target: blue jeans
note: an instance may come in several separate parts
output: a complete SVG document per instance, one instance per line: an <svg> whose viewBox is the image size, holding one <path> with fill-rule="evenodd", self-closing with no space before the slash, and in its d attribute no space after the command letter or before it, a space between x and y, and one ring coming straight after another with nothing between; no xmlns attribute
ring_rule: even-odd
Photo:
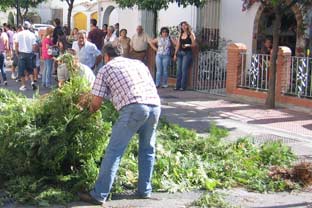
<svg viewBox="0 0 312 208"><path fill-rule="evenodd" d="M52 83L52 73L53 63L53 59L47 59L45 60L44 61L44 67L42 79L42 85L46 87L51 87Z"/></svg>
<svg viewBox="0 0 312 208"><path fill-rule="evenodd" d="M160 85L165 86L167 86L168 76L168 69L170 62L170 55L165 55L157 54L156 57L156 66L157 70L156 75L156 86L159 87Z"/></svg>
<svg viewBox="0 0 312 208"><path fill-rule="evenodd" d="M151 193L152 189L151 181L155 158L156 130L161 110L159 106L140 104L131 104L122 108L120 115L112 130L112 134L103 159L100 170L99 175L94 188L90 193L93 197L99 201L104 202L107 198L112 186L122 156L128 144L135 133L139 133L139 156L138 160L139 170L138 189L138 193L143 196L147 196Z"/></svg>
<svg viewBox="0 0 312 208"><path fill-rule="evenodd" d="M6 73L4 66L4 60L5 58L3 53L0 53L0 69L3 81L6 81L7 80Z"/></svg>
<svg viewBox="0 0 312 208"><path fill-rule="evenodd" d="M180 89L181 87L184 91L186 89L187 85L188 71L191 65L192 61L192 51L179 51L177 55L177 67L178 71L177 74L176 89Z"/></svg>

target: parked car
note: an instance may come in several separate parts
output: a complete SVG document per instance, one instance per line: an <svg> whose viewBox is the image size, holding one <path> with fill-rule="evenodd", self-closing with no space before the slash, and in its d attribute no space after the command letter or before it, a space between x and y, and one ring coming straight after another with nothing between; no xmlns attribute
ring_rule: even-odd
<svg viewBox="0 0 312 208"><path fill-rule="evenodd" d="M48 24L34 24L32 25L34 30L39 31L41 29L45 29L49 27L55 28L53 27L55 26Z"/></svg>

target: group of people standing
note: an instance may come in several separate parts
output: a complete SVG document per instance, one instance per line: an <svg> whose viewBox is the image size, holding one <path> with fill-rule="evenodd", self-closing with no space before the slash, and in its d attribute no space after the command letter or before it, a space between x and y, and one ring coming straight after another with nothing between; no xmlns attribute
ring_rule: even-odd
<svg viewBox="0 0 312 208"><path fill-rule="evenodd" d="M89 47L90 43L93 43L100 52L107 43L111 43L121 48L122 57L137 59L145 63L146 61L147 50L149 46L156 52L156 76L155 83L157 88L161 87L165 88L168 87L168 70L171 60L177 61L177 81L174 90L185 90L187 86L188 71L192 62L192 50L195 46L196 43L194 34L191 30L191 28L188 23L184 21L180 25L181 31L178 39L171 39L169 32L169 28L165 27L161 28L160 34L156 39L151 39L149 35L145 33L142 26L140 24L136 29L136 34L130 39L127 35L127 29L119 29L119 25L118 23L113 26L104 25L102 30L97 27L97 22L95 19L91 19L91 30L85 38L87 51L90 51L89 55L83 52L80 59L82 63L86 63L82 59L92 60L92 55L97 57L98 52L95 51L95 47ZM73 47L80 55L81 53L74 43ZM98 64L103 65L103 63L96 62L95 69Z"/></svg>
<svg viewBox="0 0 312 208"><path fill-rule="evenodd" d="M104 65L103 54L103 48L106 44L111 43L117 46L121 49L121 56L128 58L137 59L146 63L147 50L149 46L156 52L155 60L156 64L156 74L155 83L157 88L161 87L165 88L168 87L168 69L172 60L177 62L177 78L175 90L185 90L187 86L188 71L192 61L192 50L195 46L195 36L188 23L184 21L180 25L180 36L176 39L170 38L168 27L162 27L160 31L160 35L152 40L149 35L145 32L140 24L136 29L136 34L130 39L127 35L127 29L119 29L119 24L117 23L113 26L103 25L102 29L98 28L96 19L91 19L91 30L88 32L74 28L71 33L67 35L58 18L54 20L55 28L50 27L46 28L45 33L40 37L33 32L31 24L27 21L15 31L8 25L5 26L3 32L0 28L0 67L3 83L7 85L7 77L3 66L6 54L11 56L13 60L12 73L12 78L21 81L21 85L20 90L26 90L26 80L30 78L32 88L37 89L36 83L39 75L40 77L40 57L44 63L44 67L41 71L42 79L42 86L48 88L52 88L52 74L57 72L58 66L62 65L57 61L57 57L65 53L68 48L73 49L80 63L90 68L96 74L100 68ZM58 77L60 82L64 82L63 77ZM18 73L16 74L16 67L18 67Z"/></svg>

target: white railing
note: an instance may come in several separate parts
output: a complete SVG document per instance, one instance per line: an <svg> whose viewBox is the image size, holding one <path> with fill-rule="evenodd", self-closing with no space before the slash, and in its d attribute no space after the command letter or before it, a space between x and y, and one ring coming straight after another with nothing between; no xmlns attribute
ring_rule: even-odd
<svg viewBox="0 0 312 208"><path fill-rule="evenodd" d="M225 57L221 54L217 52L209 51L205 51L203 52L199 52L197 63L193 65L197 69L194 69L194 89L198 91L212 94L221 95L225 95L226 83L226 62Z"/></svg>
<svg viewBox="0 0 312 208"><path fill-rule="evenodd" d="M238 86L244 88L262 91L267 91L268 89L270 59L270 55L262 54L252 54L250 62L247 62L247 57L248 57L246 53L242 53L241 56L242 61L240 78Z"/></svg>
<svg viewBox="0 0 312 208"><path fill-rule="evenodd" d="M290 72L287 73L290 77L287 82L287 88L286 86L287 91L286 94L296 96L302 98L312 98L312 58L304 57L292 57L291 59L291 63Z"/></svg>

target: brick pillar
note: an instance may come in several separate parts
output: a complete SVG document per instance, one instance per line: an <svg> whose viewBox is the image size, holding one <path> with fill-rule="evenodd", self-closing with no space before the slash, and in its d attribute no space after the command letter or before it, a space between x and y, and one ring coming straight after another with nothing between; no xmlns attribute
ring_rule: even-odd
<svg viewBox="0 0 312 208"><path fill-rule="evenodd" d="M287 47L279 47L277 62L276 86L275 90L276 100L277 101L279 102L282 95L282 93L286 92L287 90L287 85L290 81L291 60L291 49Z"/></svg>
<svg viewBox="0 0 312 208"><path fill-rule="evenodd" d="M241 43L233 43L228 46L227 68L226 87L226 92L229 94L233 94L235 90L237 87L239 79L240 79L241 73L242 64L246 64L242 62L242 53L246 53L247 49L246 45L245 45Z"/></svg>

